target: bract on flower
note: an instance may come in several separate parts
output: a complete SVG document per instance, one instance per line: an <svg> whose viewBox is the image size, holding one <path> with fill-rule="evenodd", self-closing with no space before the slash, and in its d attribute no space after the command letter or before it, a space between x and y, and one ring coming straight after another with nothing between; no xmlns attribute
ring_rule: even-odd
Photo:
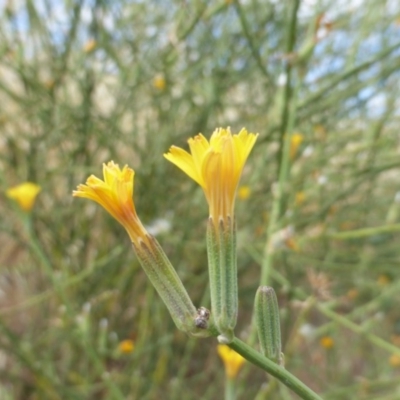
<svg viewBox="0 0 400 400"><path fill-rule="evenodd" d="M103 171L104 181L92 175L88 178L85 184L80 184L74 192L73 190L73 196L91 199L99 204L109 212L117 221L123 225L134 243L138 243L139 239L147 241L147 233L137 215L133 201L134 183L134 171L126 165L121 170L119 165L111 161L107 164L103 164Z"/></svg>
<svg viewBox="0 0 400 400"><path fill-rule="evenodd" d="M228 346L223 344L219 344L217 348L218 353L223 362L225 367L225 371L228 378L235 378L243 364L244 364L245 360L242 356Z"/></svg>
<svg viewBox="0 0 400 400"><path fill-rule="evenodd" d="M21 209L28 212L32 210L37 196L41 190L40 186L30 182L26 182L8 189L6 192L7 197L17 202Z"/></svg>
<svg viewBox="0 0 400 400"><path fill-rule="evenodd" d="M232 135L229 127L225 129L221 128L216 129L212 135L209 142L201 133L188 140L191 154L176 146L172 146L167 154L164 154L165 158L182 170L202 187L210 207L210 216L217 222L220 217L224 219L229 216L233 218L234 210L234 204L236 192L242 171L249 154L253 147L257 138L258 134L249 133L244 128L237 134Z"/></svg>

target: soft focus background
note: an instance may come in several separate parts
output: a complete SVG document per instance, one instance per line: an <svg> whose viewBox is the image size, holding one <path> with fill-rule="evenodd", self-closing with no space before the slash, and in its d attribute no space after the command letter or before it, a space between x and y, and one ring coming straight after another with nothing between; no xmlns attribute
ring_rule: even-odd
<svg viewBox="0 0 400 400"><path fill-rule="evenodd" d="M357 399L394 400L400 398L400 127L399 123L400 33L400 3L394 0L247 0L103 1L2 0L0 22L0 400L87 399L221 399L224 386L224 368L216 350L216 339L196 340L176 330L166 308L145 278L122 227L94 202L72 198L71 191L91 174L102 176L102 163L110 160L135 168L135 203L141 219L157 237L181 277L196 306L209 306L205 235L207 207L202 190L162 156L172 144L187 148L187 138L201 132L208 137L217 126L230 126L235 134L243 127L260 135L244 171L237 197L238 249L240 312L236 334L245 341L252 340L251 320L254 297L264 267L265 281L276 289L280 305L286 368L327 399ZM236 379L239 399L297 399L276 381L266 388L267 376L254 366L245 365ZM28 180L42 187L32 211L24 212L6 194L7 189ZM285 191L282 200L273 199L278 179ZM283 151L285 142L289 145L286 158Z"/></svg>

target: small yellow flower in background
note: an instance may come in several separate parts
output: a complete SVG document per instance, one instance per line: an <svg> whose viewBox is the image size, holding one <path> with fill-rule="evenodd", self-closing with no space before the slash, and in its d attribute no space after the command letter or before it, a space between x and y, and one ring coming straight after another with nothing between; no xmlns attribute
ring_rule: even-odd
<svg viewBox="0 0 400 400"><path fill-rule="evenodd" d="M214 223L217 224L220 218L225 219L229 217L233 218L234 214L234 205L236 192L244 165L256 141L258 134L249 133L244 128L237 134L232 135L229 127L225 129L221 128L216 129L212 135L209 142L201 133L188 141L191 154L176 146L172 146L167 154L164 154L165 158L174 164L202 187L210 207L210 215L213 219Z"/></svg>
<svg viewBox="0 0 400 400"><path fill-rule="evenodd" d="M391 342L396 346L400 347L400 335L398 334L393 334L391 337Z"/></svg>
<svg viewBox="0 0 400 400"><path fill-rule="evenodd" d="M238 188L238 192L237 194L239 199L242 200L246 200L250 197L251 191L249 186L241 186Z"/></svg>
<svg viewBox="0 0 400 400"><path fill-rule="evenodd" d="M50 90L54 88L55 84L55 80L51 78L48 79L44 81L44 85L46 88L46 89Z"/></svg>
<svg viewBox="0 0 400 400"><path fill-rule="evenodd" d="M137 244L141 241L148 242L147 233L137 215L133 201L134 183L134 171L126 165L121 170L119 165L111 161L107 164L103 164L103 171L104 181L92 175L87 179L86 184L80 184L74 192L73 190L73 196L91 199L99 204L105 209L125 228L133 242Z"/></svg>
<svg viewBox="0 0 400 400"><path fill-rule="evenodd" d="M286 246L293 251L298 252L300 251L300 247L298 243L295 239L291 238L288 238L285 242Z"/></svg>
<svg viewBox="0 0 400 400"><path fill-rule="evenodd" d="M8 189L6 192L7 197L11 199L16 201L21 209L28 212L32 210L37 196L41 190L40 186L30 182L26 182L21 184L14 187Z"/></svg>
<svg viewBox="0 0 400 400"><path fill-rule="evenodd" d="M315 137L319 140L325 140L326 138L326 130L324 126L322 125L318 125L314 126L314 131Z"/></svg>
<svg viewBox="0 0 400 400"><path fill-rule="evenodd" d="M350 289L347 293L347 295L348 299L353 300L357 298L359 294L358 290L354 288L352 289Z"/></svg>
<svg viewBox="0 0 400 400"><path fill-rule="evenodd" d="M129 354L133 352L135 347L133 340L127 339L122 341L121 341L118 346L118 351L121 353L125 354Z"/></svg>
<svg viewBox="0 0 400 400"><path fill-rule="evenodd" d="M295 133L291 136L290 141L290 157L292 160L296 157L299 146L300 146L304 139L304 136L300 133Z"/></svg>
<svg viewBox="0 0 400 400"><path fill-rule="evenodd" d="M298 206L304 203L306 196L304 192L302 191L295 193L295 204Z"/></svg>
<svg viewBox="0 0 400 400"><path fill-rule="evenodd" d="M85 44L83 48L84 52L86 53L90 53L97 47L97 43L96 40L92 39L89 39Z"/></svg>
<svg viewBox="0 0 400 400"><path fill-rule="evenodd" d="M337 207L339 206L333 205L329 208L328 213L329 214L327 215L332 216L336 214L339 208Z"/></svg>
<svg viewBox="0 0 400 400"><path fill-rule="evenodd" d="M389 276L385 274L380 274L377 280L378 285L381 286L385 286L389 284L391 280L390 280Z"/></svg>
<svg viewBox="0 0 400 400"><path fill-rule="evenodd" d="M389 359L389 363L392 367L396 367L396 368L400 367L400 356L396 354L392 354Z"/></svg>
<svg viewBox="0 0 400 400"><path fill-rule="evenodd" d="M353 221L345 221L339 224L340 231L341 230L345 231L346 230L350 230L355 229L356 225Z"/></svg>
<svg viewBox="0 0 400 400"><path fill-rule="evenodd" d="M226 376L229 378L235 378L243 364L244 364L245 360L242 356L226 345L220 344L217 348L218 353L224 364L225 368Z"/></svg>
<svg viewBox="0 0 400 400"><path fill-rule="evenodd" d="M326 349L330 350L331 349L334 347L334 340L329 336L325 336L320 339L320 345Z"/></svg>
<svg viewBox="0 0 400 400"><path fill-rule="evenodd" d="M166 87L166 81L164 76L160 75L156 75L153 80L153 86L158 90L163 91Z"/></svg>

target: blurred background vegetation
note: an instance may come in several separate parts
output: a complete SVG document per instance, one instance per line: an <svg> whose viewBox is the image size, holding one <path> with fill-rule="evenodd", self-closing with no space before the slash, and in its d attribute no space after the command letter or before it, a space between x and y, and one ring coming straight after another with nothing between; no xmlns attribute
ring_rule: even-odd
<svg viewBox="0 0 400 400"><path fill-rule="evenodd" d="M101 164L110 160L135 168L135 201L140 218L159 239L197 306L209 306L205 236L207 209L202 190L162 157L172 143L186 148L187 138L201 132L208 137L216 127L230 126L235 133L243 127L260 135L243 174L237 204L240 315L236 335L251 342L251 320L254 297L263 270L264 282L274 287L279 297L286 367L326 399L400 399L400 320L399 299L400 164L399 105L400 51L400 4L395 1L260 0L82 1L9 0L1 2L0 39L0 399L220 399L224 384L224 369L216 351L216 341L189 338L177 331L164 305L146 280L123 229L99 205L72 197L70 192L90 174L101 176ZM297 397L256 368L247 364L237 377L238 399L293 399ZM27 180L42 186L33 211L26 215L6 195L7 189ZM283 190L282 198L273 198L278 180Z"/></svg>

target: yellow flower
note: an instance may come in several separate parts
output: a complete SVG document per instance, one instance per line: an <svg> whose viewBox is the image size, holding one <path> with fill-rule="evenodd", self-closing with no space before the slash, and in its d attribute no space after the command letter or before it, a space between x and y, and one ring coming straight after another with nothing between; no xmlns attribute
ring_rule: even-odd
<svg viewBox="0 0 400 400"><path fill-rule="evenodd" d="M381 286L385 286L389 284L390 282L390 278L389 276L385 274L380 274L377 280L378 285Z"/></svg>
<svg viewBox="0 0 400 400"><path fill-rule="evenodd" d="M391 337L391 341L394 345L399 347L400 345L400 335L393 334Z"/></svg>
<svg viewBox="0 0 400 400"><path fill-rule="evenodd" d="M99 204L109 212L119 223L123 225L133 242L137 244L141 241L148 241L147 233L137 215L133 201L134 181L134 171L126 165L121 170L119 165L111 161L107 164L103 164L103 171L104 181L92 175L87 179L86 184L80 184L74 192L73 190L73 196L91 199Z"/></svg>
<svg viewBox="0 0 400 400"><path fill-rule="evenodd" d="M392 354L389 359L389 363L392 367L396 367L396 368L400 367L400 356L396 354Z"/></svg>
<svg viewBox="0 0 400 400"><path fill-rule="evenodd" d="M220 343L217 347L218 353L223 362L225 367L225 371L228 378L235 378L246 359L226 345Z"/></svg>
<svg viewBox="0 0 400 400"><path fill-rule="evenodd" d="M305 201L306 197L305 193L302 191L300 191L295 194L295 203L298 207L299 206Z"/></svg>
<svg viewBox="0 0 400 400"><path fill-rule="evenodd" d="M161 91L163 91L166 87L166 82L165 78L161 75L156 75L153 80L153 86L157 89Z"/></svg>
<svg viewBox="0 0 400 400"><path fill-rule="evenodd" d="M44 81L44 86L49 90L53 89L55 84L55 80L51 78L48 79Z"/></svg>
<svg viewBox="0 0 400 400"><path fill-rule="evenodd" d="M325 336L320 339L320 345L326 349L332 349L334 346L334 340L329 336Z"/></svg>
<svg viewBox="0 0 400 400"><path fill-rule="evenodd" d="M324 126L322 125L318 125L314 126L314 131L315 137L319 140L325 140L326 138L326 130Z"/></svg>
<svg viewBox="0 0 400 400"><path fill-rule="evenodd" d="M83 48L84 52L86 53L90 53L96 48L97 44L96 40L92 39L89 39L85 44Z"/></svg>
<svg viewBox="0 0 400 400"><path fill-rule="evenodd" d="M220 128L215 130L209 142L201 133L188 141L191 154L180 148L172 146L167 154L164 154L165 158L182 170L202 187L210 207L210 215L216 223L220 218L233 217L234 211L234 203L237 188L244 165L256 141L258 134L249 133L243 128L238 134L232 135L229 127L226 129Z"/></svg>
<svg viewBox="0 0 400 400"><path fill-rule="evenodd" d="M17 202L21 209L28 212L32 210L37 196L41 190L41 187L33 183L29 182L26 182L9 189L6 192L7 197Z"/></svg>
<svg viewBox="0 0 400 400"><path fill-rule="evenodd" d="M359 294L359 291L357 289L353 288L351 289L347 292L347 295L348 299L353 300L357 298Z"/></svg>
<svg viewBox="0 0 400 400"><path fill-rule="evenodd" d="M249 187L250 186L240 186L238 189L238 198L241 200L246 200L250 197L251 191Z"/></svg>
<svg viewBox="0 0 400 400"><path fill-rule="evenodd" d="M120 353L127 354L132 353L134 350L134 344L133 340L127 339L122 341L121 341L118 346L118 349Z"/></svg>
<svg viewBox="0 0 400 400"><path fill-rule="evenodd" d="M303 141L304 137L301 133L295 133L291 136L290 143L290 157L292 160L296 157L298 149L300 145Z"/></svg>

